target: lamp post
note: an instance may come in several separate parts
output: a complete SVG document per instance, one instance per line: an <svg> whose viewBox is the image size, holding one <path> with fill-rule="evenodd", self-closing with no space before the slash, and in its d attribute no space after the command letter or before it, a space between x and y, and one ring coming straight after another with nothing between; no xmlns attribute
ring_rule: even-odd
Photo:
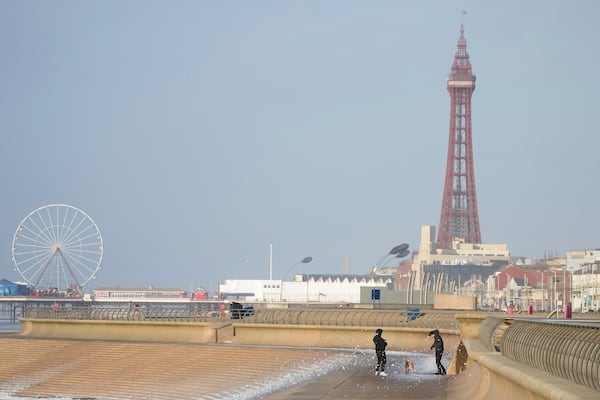
<svg viewBox="0 0 600 400"><path fill-rule="evenodd" d="M295 267L300 264L305 264L310 262L314 259L313 258L309 256L304 258L298 262L292 265L288 270L284 276L282 280L286 280L285 279L291 270Z"/></svg>
<svg viewBox="0 0 600 400"><path fill-rule="evenodd" d="M402 258L409 254L408 247L410 246L406 243L402 244L394 247L387 253L380 258L375 265L373 269L373 271L374 271L384 263L390 256L394 256L396 258Z"/></svg>
<svg viewBox="0 0 600 400"><path fill-rule="evenodd" d="M298 262L292 265L287 271L282 280L280 290L280 301L284 300L283 299L283 283L285 280L290 271L295 267L300 264L305 264L310 262L314 259L313 258L309 256L304 258Z"/></svg>

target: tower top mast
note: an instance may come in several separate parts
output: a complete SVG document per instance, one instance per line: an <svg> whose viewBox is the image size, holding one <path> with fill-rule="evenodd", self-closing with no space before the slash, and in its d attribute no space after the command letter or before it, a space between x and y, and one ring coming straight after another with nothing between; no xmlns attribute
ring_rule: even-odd
<svg viewBox="0 0 600 400"><path fill-rule="evenodd" d="M452 65L450 74L448 76L448 80L449 86L451 81L455 81L472 82L472 86L474 89L476 79L472 72L472 68L467 50L467 43L464 34L464 25L461 23L460 32L460 36L457 44L457 48ZM459 86L464 86L464 84Z"/></svg>

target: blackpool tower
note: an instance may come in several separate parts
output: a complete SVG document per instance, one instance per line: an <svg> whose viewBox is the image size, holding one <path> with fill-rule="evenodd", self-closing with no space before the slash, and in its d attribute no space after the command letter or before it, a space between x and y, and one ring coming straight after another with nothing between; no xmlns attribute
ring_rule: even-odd
<svg viewBox="0 0 600 400"><path fill-rule="evenodd" d="M447 87L450 97L450 123L447 162L444 189L440 222L437 241L437 249L451 249L453 238L458 238L467 243L481 243L481 238L475 184L472 139L471 110L471 99L475 86L475 80L467 51L467 45L464 35L464 27L461 25L457 49L449 76L447 80Z"/></svg>

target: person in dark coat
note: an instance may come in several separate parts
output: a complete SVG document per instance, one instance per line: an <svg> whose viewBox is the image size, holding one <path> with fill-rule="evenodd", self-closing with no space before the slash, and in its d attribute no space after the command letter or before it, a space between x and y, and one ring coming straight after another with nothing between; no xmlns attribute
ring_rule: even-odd
<svg viewBox="0 0 600 400"><path fill-rule="evenodd" d="M372 338L375 345L375 350L377 358L377 365L375 375L388 376L384 371L386 363L386 354L385 350L387 345L387 341L382 337L382 329L376 329L376 335Z"/></svg>
<svg viewBox="0 0 600 400"><path fill-rule="evenodd" d="M435 329L436 330L431 331L428 336L434 335L434 341L430 349L435 349L436 359L436 363L438 370L437 375L446 375L446 370L442 364L441 361L443 355L444 347L443 340L439 333L439 330Z"/></svg>

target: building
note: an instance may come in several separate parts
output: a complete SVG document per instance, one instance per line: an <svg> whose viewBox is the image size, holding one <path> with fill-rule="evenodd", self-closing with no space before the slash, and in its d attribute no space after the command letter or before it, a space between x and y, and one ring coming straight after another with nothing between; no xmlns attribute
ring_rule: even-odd
<svg viewBox="0 0 600 400"><path fill-rule="evenodd" d="M598 262L600 262L600 249L596 249L592 250L584 250L566 251L566 263L565 267L569 270L579 270L582 266L587 265Z"/></svg>
<svg viewBox="0 0 600 400"><path fill-rule="evenodd" d="M595 261L584 264L577 270L572 273L572 280L573 292L572 299L574 311L589 312L596 312L600 311L600 260Z"/></svg>
<svg viewBox="0 0 600 400"><path fill-rule="evenodd" d="M0 296L6 296L4 297L13 296L27 296L31 295L31 290L29 286L25 284L16 283L5 279L0 279Z"/></svg>
<svg viewBox="0 0 600 400"><path fill-rule="evenodd" d="M296 275L293 281L269 280L227 280L219 286L218 296L220 300L253 303L257 302L314 303L361 303L361 294L362 288L389 289L393 288L395 276L391 275L308 274Z"/></svg>
<svg viewBox="0 0 600 400"><path fill-rule="evenodd" d="M175 302L190 301L191 297L185 290L177 288L156 288L151 286L146 288L142 287L118 287L99 287L93 290L91 294L91 299L96 302L134 302L138 303L149 302Z"/></svg>
<svg viewBox="0 0 600 400"><path fill-rule="evenodd" d="M460 294L464 284L474 279L484 280L511 262L510 253L506 244L482 244L466 243L460 238L453 238L451 248L438 249L435 240L435 227L425 224L421 229L421 235L418 253L414 254L409 274L406 273L407 268L400 268L398 289L425 291L432 290L436 293L456 293Z"/></svg>

